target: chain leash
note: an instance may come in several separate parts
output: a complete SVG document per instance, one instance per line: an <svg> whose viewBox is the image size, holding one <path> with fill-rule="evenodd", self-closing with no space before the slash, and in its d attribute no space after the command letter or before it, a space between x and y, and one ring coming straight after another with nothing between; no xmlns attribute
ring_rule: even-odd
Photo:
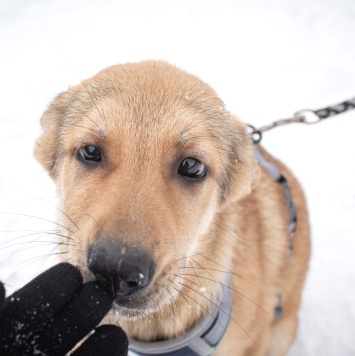
<svg viewBox="0 0 355 356"><path fill-rule="evenodd" d="M323 120L328 118L345 112L350 110L355 109L355 98L350 99L335 105L316 110L310 110L310 109L298 111L290 118L280 119L275 121L270 124L262 126L258 128L253 127L252 125L248 125L250 129L250 134L254 143L258 143L261 141L263 133L277 127L293 123L302 123L310 125L318 123Z"/></svg>

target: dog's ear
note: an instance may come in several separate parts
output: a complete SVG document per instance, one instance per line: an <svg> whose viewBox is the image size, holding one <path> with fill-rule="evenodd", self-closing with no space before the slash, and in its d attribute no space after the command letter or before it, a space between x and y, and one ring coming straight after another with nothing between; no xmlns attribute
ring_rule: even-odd
<svg viewBox="0 0 355 356"><path fill-rule="evenodd" d="M51 103L48 108L43 114L40 121L42 130L41 134L37 140L34 149L34 153L35 157L49 173L53 179L56 175L56 159L58 154L60 139L60 134L64 119L71 97L68 92L63 92L56 97Z"/></svg>
<svg viewBox="0 0 355 356"><path fill-rule="evenodd" d="M253 150L253 143L245 125L238 120L233 120L234 125L234 129L229 138L231 140L230 144L229 163L224 182L223 183L221 191L221 209L227 206L231 203L241 199L248 195L255 186L259 178L260 172Z"/></svg>

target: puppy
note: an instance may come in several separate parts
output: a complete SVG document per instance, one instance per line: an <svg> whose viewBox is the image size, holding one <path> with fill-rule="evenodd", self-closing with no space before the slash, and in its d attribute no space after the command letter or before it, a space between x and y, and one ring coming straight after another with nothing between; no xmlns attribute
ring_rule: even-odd
<svg viewBox="0 0 355 356"><path fill-rule="evenodd" d="M108 319L119 323L129 335L132 349L141 355L174 352L187 355L285 355L294 339L297 327L297 315L310 252L309 229L305 200L300 186L288 169L258 145L253 145L245 125L227 111L223 103L209 86L197 78L167 63L156 61L146 61L141 63L112 66L56 97L41 118L42 132L35 146L35 156L55 181L61 200L59 223L61 227L62 258L78 266L87 280L98 279L113 295L116 301ZM176 344L182 346L176 352Z"/></svg>

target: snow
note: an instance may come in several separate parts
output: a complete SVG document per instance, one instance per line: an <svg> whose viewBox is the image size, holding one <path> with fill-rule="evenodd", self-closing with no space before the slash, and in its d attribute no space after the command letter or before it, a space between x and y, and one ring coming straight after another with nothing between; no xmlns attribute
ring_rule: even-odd
<svg viewBox="0 0 355 356"><path fill-rule="evenodd" d="M0 151L1 155L0 184L0 276L9 292L23 285L41 271L57 261L46 255L58 252L51 235L56 234L55 220L57 199L53 184L32 155L34 142L39 132L39 118L51 99L61 91L109 65L146 59L162 59L177 65L200 77L214 88L225 102L227 108L247 122L259 126L280 118L288 117L298 110L312 108L317 109L355 96L355 4L354 0L264 1L221 0L137 1L98 0L56 1L34 0L30 2L14 0L0 2ZM295 171L307 194L312 226L313 253L301 310L299 332L290 356L337 355L355 355L355 305L355 152L354 148L355 110L312 126L298 124L274 130L264 136L263 145Z"/></svg>

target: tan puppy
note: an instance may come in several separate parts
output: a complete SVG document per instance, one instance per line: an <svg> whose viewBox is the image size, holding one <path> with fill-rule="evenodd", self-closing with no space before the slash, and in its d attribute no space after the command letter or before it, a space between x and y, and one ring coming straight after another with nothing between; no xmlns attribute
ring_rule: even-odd
<svg viewBox="0 0 355 356"><path fill-rule="evenodd" d="M288 183L297 212L297 230L292 238L289 233L289 205L282 185L256 161L252 143L243 124L225 110L223 103L210 87L197 78L163 62L149 61L141 63L113 66L59 95L51 104L41 119L43 131L35 146L35 155L56 182L63 212L58 221L63 227L63 258L78 266L87 279L98 278L115 296L115 305L109 320L118 322L133 340L150 341L173 339L199 324L221 306L222 289L232 291L233 305L228 329L215 353L219 355L285 355L295 336L297 325L297 314L309 257L309 230L306 205L300 186L287 168L259 148L265 159L276 167ZM275 306L278 315L283 308L283 314L274 320ZM290 244L294 254L290 258ZM230 314L227 309L219 314Z"/></svg>

